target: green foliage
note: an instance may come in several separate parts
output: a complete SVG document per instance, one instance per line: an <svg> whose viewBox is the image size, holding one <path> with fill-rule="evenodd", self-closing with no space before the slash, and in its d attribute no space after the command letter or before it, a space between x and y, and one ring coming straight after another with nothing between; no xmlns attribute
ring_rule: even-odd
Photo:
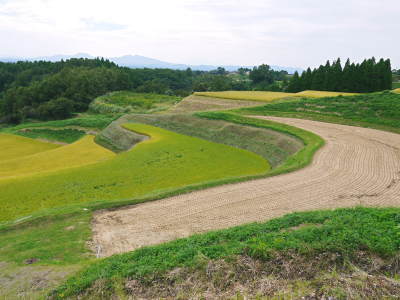
<svg viewBox="0 0 400 300"><path fill-rule="evenodd" d="M71 117L74 110L74 102L65 97L62 97L40 104L37 109L37 114L39 119L46 120L52 120L63 119Z"/></svg>
<svg viewBox="0 0 400 300"><path fill-rule="evenodd" d="M263 174L269 170L269 163L261 157L253 153L232 147L178 134L155 127L141 124L126 124L126 128L152 137L152 139L137 144L132 150L120 154L111 159L94 164L26 177L0 180L1 197L0 202L2 209L0 213L0 221L14 220L45 209L78 205L100 204L123 199L134 199L129 202L140 202L141 197L151 196L184 188L188 186L222 180L232 179L254 175Z"/></svg>
<svg viewBox="0 0 400 300"><path fill-rule="evenodd" d="M26 123L4 129L5 132L12 131L18 131L22 129L31 128L48 127L52 127L59 128L72 126L86 128L91 129L103 129L108 126L111 122L115 120L118 116L101 115L91 114L87 114L74 118L62 120L43 122Z"/></svg>
<svg viewBox="0 0 400 300"><path fill-rule="evenodd" d="M122 69L117 68L99 67L95 68L79 67L72 68L64 68L57 73L45 77L39 81L35 81L25 87L17 86L8 88L3 94L3 96L0 100L2 113L6 121L11 118L15 121L22 121L27 118L38 118L42 119L61 118L68 117L72 112L81 112L86 110L92 99L109 91L126 89L130 86L126 75Z"/></svg>
<svg viewBox="0 0 400 300"><path fill-rule="evenodd" d="M270 85L276 81L283 80L285 79L288 73L285 71L275 71L271 69L269 65L263 64L261 65L253 68L250 72L249 77L253 82L256 85L260 84L264 84L266 86Z"/></svg>
<svg viewBox="0 0 400 300"><path fill-rule="evenodd" d="M343 69L339 58L331 64L328 60L325 66L321 65L320 67L313 70L309 68L300 75L296 72L292 77L287 88L287 92L299 92L305 90L335 91L348 92L359 92L361 93L388 90L392 89L392 73L390 60L381 59L377 62L372 58L364 61L360 64L351 63L348 58Z"/></svg>
<svg viewBox="0 0 400 300"><path fill-rule="evenodd" d="M217 75L207 74L203 74L194 80L193 86L193 90L196 91L220 91L229 90L233 89L233 81L228 77L223 75L215 74Z"/></svg>
<svg viewBox="0 0 400 300"><path fill-rule="evenodd" d="M120 279L151 280L153 275L163 273L178 267L195 267L200 257L204 260L225 259L235 255L246 255L263 260L268 260L274 257L275 253L286 253L293 252L311 259L321 253L334 253L344 261L353 257L359 251L364 251L384 258L395 255L400 249L400 210L396 208L390 209L355 208L353 209L339 209L331 211L320 211L295 213L263 223L255 223L198 235L151 247L145 247L129 253L114 256L96 262L74 276L56 290L54 296L61 298L77 295L89 288L98 280L108 283Z"/></svg>
<svg viewBox="0 0 400 300"><path fill-rule="evenodd" d="M42 129L38 129L32 128L34 129L29 129L15 132L15 134L35 139L39 138L44 139L51 141L56 141L68 143L72 143L78 140L85 135L85 132L80 130L67 128L65 129L46 129L48 128Z"/></svg>
<svg viewBox="0 0 400 300"><path fill-rule="evenodd" d="M361 126L400 132L400 94L388 92L367 94L355 96L343 96L324 98L304 98L297 100L274 103L263 106L249 108L245 108L238 110L242 113L247 113L259 115L276 115L317 120Z"/></svg>
<svg viewBox="0 0 400 300"><path fill-rule="evenodd" d="M142 93L138 93L130 91L117 91L119 92L114 92L98 97L90 104L89 109L94 112L101 113L146 113L165 110L169 108L181 100L181 97L167 95Z"/></svg>

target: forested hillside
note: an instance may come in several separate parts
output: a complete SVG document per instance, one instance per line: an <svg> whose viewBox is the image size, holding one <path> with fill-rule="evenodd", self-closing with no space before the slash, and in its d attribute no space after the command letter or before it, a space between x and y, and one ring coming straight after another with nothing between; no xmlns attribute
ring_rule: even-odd
<svg viewBox="0 0 400 300"><path fill-rule="evenodd" d="M51 119L60 119L68 117L74 112L80 112L85 111L92 100L97 97L111 91L130 89L135 89L142 92L175 93L190 93L192 82L192 78L195 74L182 71L177 71L165 69L132 69L119 67L113 63L103 59L73 59L54 63L41 61L35 62L0 63L0 120L4 123L18 123L27 118L34 118L46 120Z"/></svg>
<svg viewBox="0 0 400 300"><path fill-rule="evenodd" d="M107 60L99 59L71 59L66 61L54 62L39 61L35 62L0 63L0 123L20 123L27 119L38 119L45 120L69 118L73 113L86 111L90 102L97 97L113 91L128 90L140 93L151 93L182 96L186 96L195 91L249 90L267 88L279 80L284 80L288 74L284 71L274 71L267 65L262 65L251 70L243 70L238 74L229 73L223 68L207 72L202 71L162 69L133 69L119 66Z"/></svg>
<svg viewBox="0 0 400 300"><path fill-rule="evenodd" d="M343 92L353 92L362 93L388 90L392 88L392 76L391 63L389 59L385 60L381 58L377 63L374 57L364 61L360 64L351 63L348 58L343 68L341 64L340 58L339 58L331 64L328 60L326 64L312 70L309 68L300 75L296 72L290 81L287 90L289 92L299 92L305 90L338 91Z"/></svg>

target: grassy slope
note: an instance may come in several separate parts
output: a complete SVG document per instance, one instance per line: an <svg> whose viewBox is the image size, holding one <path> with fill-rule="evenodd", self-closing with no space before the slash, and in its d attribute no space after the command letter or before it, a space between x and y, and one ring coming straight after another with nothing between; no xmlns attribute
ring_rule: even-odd
<svg viewBox="0 0 400 300"><path fill-rule="evenodd" d="M139 93L128 91L119 91L117 92L113 92L96 98L90 105L90 110L99 113L152 113L166 110L181 100L181 97L157 94L145 93Z"/></svg>
<svg viewBox="0 0 400 300"><path fill-rule="evenodd" d="M109 160L78 168L63 170L46 175L38 175L25 178L5 179L0 181L1 196L0 201L2 208L0 215L0 221L11 220L31 214L39 210L55 207L81 204L85 205L89 202L98 201L102 202L121 199L133 199L147 195L154 195L190 185L213 181L265 173L269 168L268 162L256 154L243 150L190 137L185 136L147 125L133 124L126 124L128 129L151 135L153 139L140 143L130 151L121 154Z"/></svg>
<svg viewBox="0 0 400 300"><path fill-rule="evenodd" d="M81 130L67 128L63 129L33 128L31 129L27 129L15 132L14 134L23 136L34 139L44 139L50 141L62 142L67 143L71 143L75 142L84 136L85 132Z"/></svg>
<svg viewBox="0 0 400 300"><path fill-rule="evenodd" d="M44 299L47 292L63 281L65 277L75 272L94 260L92 253L87 246L87 241L91 238L90 221L93 214L89 211L82 211L77 215L54 216L36 222L5 230L0 230L0 299ZM33 265L26 264L27 260L33 260Z"/></svg>
<svg viewBox="0 0 400 300"><path fill-rule="evenodd" d="M23 157L26 156L57 148L60 146L52 144L34 140L27 138L13 135L9 134L0 134L1 151L0 158L0 162Z"/></svg>
<svg viewBox="0 0 400 300"><path fill-rule="evenodd" d="M244 255L264 261L272 260L279 253L288 253L288 257L294 254L307 257L311 259L322 253L334 253L337 259L334 263L342 266L346 260L353 261L360 250L384 258L393 256L400 251L400 209L385 209L357 208L355 209L340 209L332 211L317 211L292 214L263 223L256 223L194 236L151 247L142 248L135 251L101 260L91 265L71 278L63 285L57 289L56 294L60 298L78 294L93 286L96 281L102 280L102 296L114 294L118 284L128 279L135 279L143 282L147 280L150 288L152 280L160 276L167 271L179 267L195 268L199 264L204 264L205 260L225 259L238 255ZM305 224L310 225L290 230L294 227Z"/></svg>
<svg viewBox="0 0 400 300"><path fill-rule="evenodd" d="M4 129L5 131L12 130L18 130L26 128L53 127L59 127L57 128L63 127L74 126L86 128L101 129L105 128L110 123L118 117L113 116L94 114L85 114L87 115L82 115L75 118L61 120L42 122L38 122L24 123L11 128Z"/></svg>
<svg viewBox="0 0 400 300"><path fill-rule="evenodd" d="M334 123L373 128L400 133L400 95L395 93L387 92L376 93L347 97L337 97L317 99L302 98L298 100L278 103L273 103L263 106L248 108L244 108L237 111L243 114L268 115L308 119Z"/></svg>
<svg viewBox="0 0 400 300"><path fill-rule="evenodd" d="M43 122L31 122L25 123L12 127L4 128L0 130L1 132L23 136L35 139L45 139L51 141L68 143L72 143L78 140L84 136L86 131L100 130L106 127L119 116L98 115L92 114L86 114L78 117L64 120L60 120Z"/></svg>
<svg viewBox="0 0 400 300"><path fill-rule="evenodd" d="M245 125L256 127L272 129L301 139L306 146L296 153L296 154L289 157L280 165L267 174L267 176L272 176L297 170L306 166L311 162L314 154L318 149L324 145L324 140L320 137L310 132L291 126L270 121L250 118L227 112L205 112L196 114L201 117L216 120L223 120L229 122Z"/></svg>
<svg viewBox="0 0 400 300"><path fill-rule="evenodd" d="M346 96L355 95L354 93L326 92L328 91L316 91L308 90L303 92L295 93L274 92L254 91L234 91L212 92L198 92L194 93L195 95L226 99L239 100L247 100L265 102L271 102L279 99L299 97L306 97L315 98L328 97L332 97L340 95Z"/></svg>
<svg viewBox="0 0 400 300"><path fill-rule="evenodd" d="M92 216L90 211L84 211L76 215L52 216L38 222L34 222L28 225L23 225L5 230L0 230L0 261L12 262L22 266L26 260L33 258L38 259L40 264L51 265L66 265L77 264L87 260L92 256L86 245L86 241L90 239L91 231L88 225Z"/></svg>
<svg viewBox="0 0 400 300"><path fill-rule="evenodd" d="M221 120L212 120L198 117L191 115L160 114L154 115L145 115L133 115L125 116L121 121L137 122L159 127L179 133L204 139L210 141L224 144L247 150L255 153L263 157L268 160L273 168L284 162L289 156L294 154L304 146L301 139L266 128L259 128L232 123Z"/></svg>

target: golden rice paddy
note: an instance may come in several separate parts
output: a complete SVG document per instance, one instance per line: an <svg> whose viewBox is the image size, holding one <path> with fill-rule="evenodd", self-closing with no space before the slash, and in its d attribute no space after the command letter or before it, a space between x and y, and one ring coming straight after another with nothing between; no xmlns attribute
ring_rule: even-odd
<svg viewBox="0 0 400 300"><path fill-rule="evenodd" d="M280 99L298 97L309 97L313 98L332 97L338 96L340 95L345 96L358 95L355 93L331 92L325 91L319 91L307 90L297 93L274 92L264 91L233 91L211 92L195 92L194 95L226 99L239 100L246 100L266 102L271 102Z"/></svg>

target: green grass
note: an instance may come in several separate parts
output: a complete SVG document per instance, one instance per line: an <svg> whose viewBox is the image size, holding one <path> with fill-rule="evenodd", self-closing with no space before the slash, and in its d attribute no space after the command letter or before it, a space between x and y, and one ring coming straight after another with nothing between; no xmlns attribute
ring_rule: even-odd
<svg viewBox="0 0 400 300"><path fill-rule="evenodd" d="M101 130L108 126L113 121L119 116L115 116L95 114L85 114L71 119L42 122L27 122L16 126L0 129L0 132L18 135L35 139L39 138L57 142L72 143L84 136L87 131L89 132Z"/></svg>
<svg viewBox="0 0 400 300"><path fill-rule="evenodd" d="M395 89L400 88L400 82L393 82L392 85L392 89Z"/></svg>
<svg viewBox="0 0 400 300"><path fill-rule="evenodd" d="M96 98L90 105L89 109L93 112L107 114L112 113L152 113L166 110L181 100L182 98L175 96L147 93L139 93L128 91L120 91L114 92Z"/></svg>
<svg viewBox="0 0 400 300"><path fill-rule="evenodd" d="M54 216L30 224L12 228L5 230L0 230L0 261L9 262L13 262L19 265L24 265L26 260L31 259L37 259L37 263L48 265L63 265L78 264L89 259L91 254L85 243L91 238L91 231L89 225L91 218L91 212L84 211L76 215Z"/></svg>
<svg viewBox="0 0 400 300"><path fill-rule="evenodd" d="M400 94L388 92L379 93L365 94L357 96L336 97L319 99L304 98L297 100L285 102L268 104L263 106L240 109L236 111L243 114L268 115L298 118L308 119L356 126L373 128L400 133Z"/></svg>
<svg viewBox="0 0 400 300"><path fill-rule="evenodd" d="M50 129L46 128L42 129L33 128L21 131L16 131L15 134L35 139L43 139L51 141L56 141L68 143L72 143L78 140L85 135L85 132L80 130L67 128L65 129Z"/></svg>
<svg viewBox="0 0 400 300"><path fill-rule="evenodd" d="M312 259L322 253L335 253L342 263L355 257L357 252L361 251L384 258L392 257L400 251L400 209L396 208L388 209L357 208L353 209L339 209L331 211L320 211L296 213L262 223L256 223L194 236L151 247L145 247L132 252L107 258L92 264L82 271L72 277L55 291L56 297L61 298L78 295L94 285L100 279L105 287L103 291L108 294L113 294L114 283L120 283L127 279L151 282L153 277L178 267L190 267L194 268L200 263L204 264L204 260L227 259L237 255L245 255L265 261L272 260L277 253L295 253ZM309 226L296 227L305 224Z"/></svg>
<svg viewBox="0 0 400 300"><path fill-rule="evenodd" d="M233 179L266 173L269 169L269 164L265 159L253 153L232 147L178 134L155 127L141 124L125 124L126 129L149 135L153 138L137 145L130 151L122 153L106 161L81 167L62 170L48 174L40 174L28 177L0 180L1 197L0 202L2 209L0 213L0 221L11 221L46 209L70 206L71 210L75 206L79 210L84 205L103 203L116 200L134 203L140 198L164 194L194 185L205 184L216 181ZM46 211L51 214L55 211Z"/></svg>
<svg viewBox="0 0 400 300"><path fill-rule="evenodd" d="M117 118L117 116L113 116L97 114L86 114L74 118L62 120L49 121L45 122L27 122L16 126L3 129L5 131L17 131L23 129L29 128L48 127L54 127L56 128L73 126L74 127L78 127L96 129L102 129L108 126L111 122Z"/></svg>

